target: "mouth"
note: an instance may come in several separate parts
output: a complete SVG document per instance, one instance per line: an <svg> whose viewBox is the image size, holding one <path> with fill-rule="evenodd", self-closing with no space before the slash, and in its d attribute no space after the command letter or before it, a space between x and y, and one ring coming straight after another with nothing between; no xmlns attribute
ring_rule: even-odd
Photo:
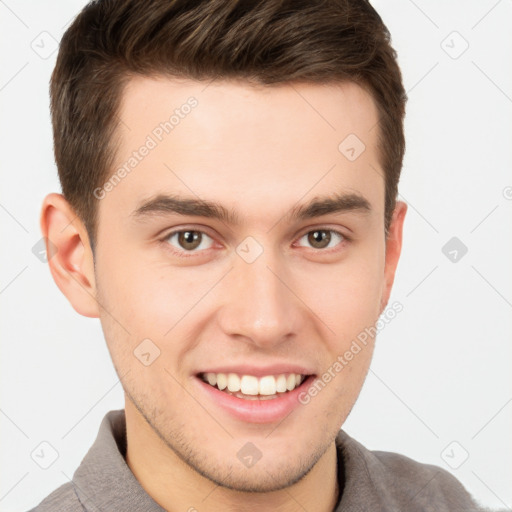
<svg viewBox="0 0 512 512"><path fill-rule="evenodd" d="M303 403L300 398L313 383L316 377L307 366L281 362L273 364L269 364L265 367L243 364L235 366L203 369L198 373L193 374L194 388L200 401L211 410L214 417L222 418L226 415L231 418L242 423L263 424L280 423L295 410L298 410L288 421L295 422L300 418L304 419L304 414L310 414L311 409L305 409ZM300 424L296 422L296 428L300 428Z"/></svg>
<svg viewBox="0 0 512 512"><path fill-rule="evenodd" d="M240 399L252 401L261 401L278 399L292 392L301 386L311 375L295 373L283 373L275 375L266 375L259 377L254 375L231 373L224 373L204 372L197 375L201 380L217 390Z"/></svg>

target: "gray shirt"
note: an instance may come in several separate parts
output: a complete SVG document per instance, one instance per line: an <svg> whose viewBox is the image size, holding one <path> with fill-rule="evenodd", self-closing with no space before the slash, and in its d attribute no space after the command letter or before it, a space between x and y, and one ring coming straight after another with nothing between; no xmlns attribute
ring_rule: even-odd
<svg viewBox="0 0 512 512"><path fill-rule="evenodd" d="M379 451L370 451L341 429L336 438L338 461L338 478L340 486L340 499L334 512L420 512L469 512L482 510L456 478L440 467L419 463L407 457L395 453ZM124 458L126 450L126 428L124 410L109 411L102 421L97 438L74 474L72 481L64 484L53 492L30 512L126 512L137 511L160 512L164 510L148 495L133 475Z"/></svg>

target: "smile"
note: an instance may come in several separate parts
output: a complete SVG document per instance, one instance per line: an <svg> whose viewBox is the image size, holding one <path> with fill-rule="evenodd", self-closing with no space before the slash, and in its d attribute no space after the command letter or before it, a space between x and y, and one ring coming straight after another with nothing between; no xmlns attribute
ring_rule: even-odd
<svg viewBox="0 0 512 512"><path fill-rule="evenodd" d="M212 407L218 411L211 410L216 417L220 418L225 414L236 420L246 423L255 423L264 424L281 422L296 409L304 407L299 400L299 395L307 390L316 378L314 374L304 373L294 373L309 370L296 368L276 368L260 369L253 371L259 375L253 375L250 368L244 369L240 368L236 371L212 372L205 371L194 375L194 381L198 394L198 400L208 408Z"/></svg>
<svg viewBox="0 0 512 512"><path fill-rule="evenodd" d="M274 375L268 375L260 377L252 375L241 375L234 373L216 373L208 372L199 375L202 380L217 389L224 392L246 400L263 400L274 399L293 390L301 384L308 376L294 373Z"/></svg>

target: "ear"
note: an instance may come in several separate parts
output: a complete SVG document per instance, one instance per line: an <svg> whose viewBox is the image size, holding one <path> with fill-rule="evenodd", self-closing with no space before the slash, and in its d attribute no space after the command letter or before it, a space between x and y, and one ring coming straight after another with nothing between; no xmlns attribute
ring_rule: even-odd
<svg viewBox="0 0 512 512"><path fill-rule="evenodd" d="M61 291L67 298L75 310L82 315L88 317L99 317L99 306L96 299L96 289L93 256L87 232L84 225L65 198L61 194L53 193L45 197L41 211L40 226L46 243L47 259L53 279Z"/></svg>
<svg viewBox="0 0 512 512"><path fill-rule="evenodd" d="M403 225L407 209L407 204L399 200L396 204L392 217L386 242L385 269L384 268L385 280L381 300L381 304L380 315L383 311L388 303L395 276L395 273L401 252L402 244L402 237Z"/></svg>

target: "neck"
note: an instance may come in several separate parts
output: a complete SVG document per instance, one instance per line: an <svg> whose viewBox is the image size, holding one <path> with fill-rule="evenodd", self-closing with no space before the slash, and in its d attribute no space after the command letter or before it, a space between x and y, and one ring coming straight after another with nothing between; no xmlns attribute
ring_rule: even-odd
<svg viewBox="0 0 512 512"><path fill-rule="evenodd" d="M338 499L337 454L334 441L313 467L301 480L286 488L270 492L243 492L220 486L201 475L181 459L164 442L127 399L125 411L126 415L127 443L126 461L132 472L141 485L157 504L169 512L206 510L210 512L253 511L270 510L284 512L301 510L314 510L320 512L333 512Z"/></svg>

